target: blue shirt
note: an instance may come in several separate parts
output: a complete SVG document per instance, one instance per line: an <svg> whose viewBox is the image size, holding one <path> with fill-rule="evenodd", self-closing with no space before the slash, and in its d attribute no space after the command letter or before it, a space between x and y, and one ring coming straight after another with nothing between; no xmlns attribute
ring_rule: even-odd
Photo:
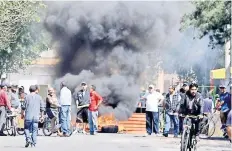
<svg viewBox="0 0 232 151"><path fill-rule="evenodd" d="M212 99L206 98L203 100L203 113L211 113L212 111L212 105L213 107L212 102L213 102Z"/></svg>
<svg viewBox="0 0 232 151"><path fill-rule="evenodd" d="M42 97L35 93L32 93L28 95L25 98L25 103L23 109L24 111L25 109L25 120L32 120L39 121L40 113L42 111L44 111L44 102L42 98Z"/></svg>
<svg viewBox="0 0 232 151"><path fill-rule="evenodd" d="M226 93L220 94L220 101L224 101L224 102L221 106L221 110L222 112L226 112L230 110L231 110L231 94L227 92Z"/></svg>

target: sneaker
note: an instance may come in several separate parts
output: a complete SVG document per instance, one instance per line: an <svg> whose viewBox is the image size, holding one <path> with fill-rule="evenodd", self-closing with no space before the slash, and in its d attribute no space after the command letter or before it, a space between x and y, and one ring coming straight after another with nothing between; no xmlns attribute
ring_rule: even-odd
<svg viewBox="0 0 232 151"><path fill-rule="evenodd" d="M31 147L35 147L35 144L33 143L31 143Z"/></svg>
<svg viewBox="0 0 232 151"><path fill-rule="evenodd" d="M164 137L168 137L168 134L163 134Z"/></svg>
<svg viewBox="0 0 232 151"><path fill-rule="evenodd" d="M73 131L73 135L74 134L78 133L78 130L74 130L76 131Z"/></svg>
<svg viewBox="0 0 232 151"><path fill-rule="evenodd" d="M8 136L6 134L2 133L0 133L0 136Z"/></svg>
<svg viewBox="0 0 232 151"><path fill-rule="evenodd" d="M155 134L156 137L161 137L162 135L158 133L159 134Z"/></svg>
<svg viewBox="0 0 232 151"><path fill-rule="evenodd" d="M28 148L31 143L30 142L26 142L25 147L26 148Z"/></svg>
<svg viewBox="0 0 232 151"><path fill-rule="evenodd" d="M86 135L87 135L87 132L83 130L82 133Z"/></svg>

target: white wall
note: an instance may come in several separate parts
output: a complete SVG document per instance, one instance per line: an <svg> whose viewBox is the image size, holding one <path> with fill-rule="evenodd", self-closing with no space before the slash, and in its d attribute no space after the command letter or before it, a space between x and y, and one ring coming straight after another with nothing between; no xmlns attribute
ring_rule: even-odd
<svg viewBox="0 0 232 151"><path fill-rule="evenodd" d="M35 65L31 65L33 66L29 66L25 71L21 71L18 73L11 73L7 75L7 81L13 84L19 84L21 83L20 80L28 80L37 81L37 84L42 85L52 84L54 80L55 72L55 67L53 66Z"/></svg>

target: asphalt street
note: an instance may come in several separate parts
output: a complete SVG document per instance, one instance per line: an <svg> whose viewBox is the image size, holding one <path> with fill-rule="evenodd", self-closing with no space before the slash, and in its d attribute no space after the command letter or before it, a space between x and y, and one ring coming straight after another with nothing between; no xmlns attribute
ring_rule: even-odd
<svg viewBox="0 0 232 151"><path fill-rule="evenodd" d="M50 149L57 151L79 150L92 151L94 150L99 151L107 150L114 151L155 151L180 151L180 138L174 138L170 137L168 138L153 136L149 136L145 137L133 135L125 134L99 134L95 136L77 134L70 137L57 137L56 135L48 137L42 136L38 136L38 142L36 148L27 148L26 150L40 151ZM231 151L232 149L231 144L227 141L223 139L214 138L213 140L201 140L198 144L198 151ZM25 144L24 136L17 136L15 137L9 136L5 137L0 137L0 151L16 151L25 150L24 146Z"/></svg>

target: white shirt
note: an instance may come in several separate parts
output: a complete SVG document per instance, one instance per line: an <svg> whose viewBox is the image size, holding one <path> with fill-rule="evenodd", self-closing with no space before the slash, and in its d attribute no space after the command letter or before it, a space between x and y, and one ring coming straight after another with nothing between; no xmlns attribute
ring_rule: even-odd
<svg viewBox="0 0 232 151"><path fill-rule="evenodd" d="M60 101L59 99L60 105L71 105L72 101L72 96L71 92L67 87L63 87L60 92Z"/></svg>
<svg viewBox="0 0 232 151"><path fill-rule="evenodd" d="M157 112L158 112L158 107L160 100L163 100L163 98L162 94L159 93L155 91L153 93L149 93L149 92L145 95L146 101L146 111Z"/></svg>

